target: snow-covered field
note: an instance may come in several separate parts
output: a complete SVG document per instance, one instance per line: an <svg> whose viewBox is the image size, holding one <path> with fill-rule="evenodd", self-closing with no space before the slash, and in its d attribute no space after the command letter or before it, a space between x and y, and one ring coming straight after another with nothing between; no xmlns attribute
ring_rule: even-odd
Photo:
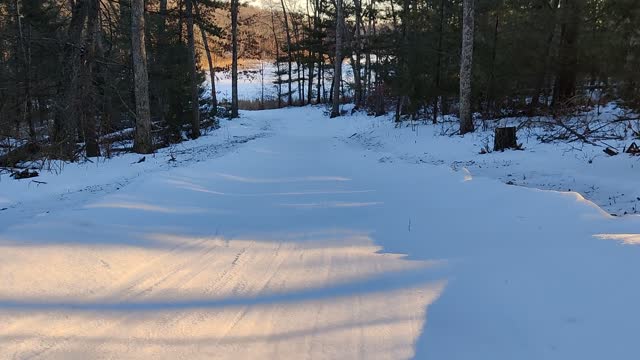
<svg viewBox="0 0 640 360"><path fill-rule="evenodd" d="M463 138L439 136L445 125L423 125L396 129L389 120L359 115L328 119L321 108L306 107L242 113L242 119L222 122L222 128L205 137L160 151L139 164L140 156L127 155L91 164L67 165L60 174L44 173L34 181L0 178L0 320L0 358L179 358L262 359L266 358L385 359L636 359L640 349L637 337L640 325L638 274L640 269L640 215L610 216L631 206L633 196L638 196L638 158L600 156L601 148L584 148L581 152L522 138L526 150L478 155L488 133L481 132ZM607 203L607 197L621 193L615 206Z"/></svg>
<svg viewBox="0 0 640 360"><path fill-rule="evenodd" d="M240 100L260 100L264 91L264 97L266 101L277 99L278 87L275 83L277 79L276 72L277 68L272 62L266 62L251 64L244 69L240 70L238 76L239 92L238 96ZM225 72L220 72L216 74L216 92L218 100L223 100L230 101L231 97L231 73L227 71ZM328 98L332 80L332 73L330 69L324 73L323 84L324 96ZM353 78L352 66L345 62L343 65L343 78L345 82L351 82ZM282 83L281 89L283 103L287 101L288 83ZM298 101L298 84L296 80L292 84L292 98ZM205 86L207 97L210 93L210 77L207 71L207 82ZM293 63L292 74L292 78L297 79L297 67ZM314 93L316 90L316 86L318 73L317 68L314 73ZM287 63L280 63L281 70L287 70ZM281 76L281 81L286 81L287 74ZM308 86L305 82L304 92L306 96ZM307 76L307 70L305 68L303 76ZM347 86L345 92L349 91Z"/></svg>

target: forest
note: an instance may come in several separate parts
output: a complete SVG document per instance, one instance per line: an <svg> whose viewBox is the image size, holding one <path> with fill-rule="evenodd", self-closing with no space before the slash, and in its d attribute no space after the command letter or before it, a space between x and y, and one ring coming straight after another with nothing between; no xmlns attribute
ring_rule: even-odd
<svg viewBox="0 0 640 360"><path fill-rule="evenodd" d="M5 151L0 164L9 168L34 158L76 160L125 151L149 153L162 146L199 137L203 129L215 129L220 118L236 118L239 108L259 109L323 103L331 107L330 116L340 116L339 104L352 103L356 109L375 115L393 113L396 123L409 119L436 122L446 114L459 117L461 134L475 130L473 124L513 116L548 116L565 128L564 135L589 142L589 127L573 128L562 121L562 117L614 101L631 110L640 108L640 4L634 0L272 0L249 4L208 0L5 0L0 5L0 142ZM238 100L238 73L257 60L269 64L271 86L278 86L276 97ZM231 74L232 95L220 99L215 87L218 74ZM112 147L114 138L134 140L126 147ZM352 77L343 76L343 69L349 69Z"/></svg>

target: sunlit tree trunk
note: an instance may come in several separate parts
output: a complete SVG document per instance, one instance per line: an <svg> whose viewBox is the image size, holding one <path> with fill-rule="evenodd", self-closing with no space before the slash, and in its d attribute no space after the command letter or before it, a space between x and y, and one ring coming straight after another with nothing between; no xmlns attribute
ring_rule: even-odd
<svg viewBox="0 0 640 360"><path fill-rule="evenodd" d="M209 46L208 36L204 28L200 25L199 27L201 34L204 48L208 63L210 79L211 104L214 114L217 113L217 105L218 107L217 98L215 84L215 70L211 53ZM195 11L197 17L200 18L200 13L199 8L197 2L194 7Z"/></svg>

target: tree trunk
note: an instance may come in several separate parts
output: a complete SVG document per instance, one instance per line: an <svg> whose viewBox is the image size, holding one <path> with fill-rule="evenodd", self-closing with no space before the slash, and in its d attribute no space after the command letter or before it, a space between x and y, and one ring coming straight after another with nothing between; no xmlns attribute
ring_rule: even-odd
<svg viewBox="0 0 640 360"><path fill-rule="evenodd" d="M494 146L494 151L502 151L506 149L519 149L517 142L516 131L516 127L501 127L495 129Z"/></svg>
<svg viewBox="0 0 640 360"><path fill-rule="evenodd" d="M305 58L308 71L307 92L306 97L306 101L308 104L312 104L313 90L314 68L314 46L309 46L308 52L306 58ZM315 30L314 26L316 24L311 22L313 17L315 22L315 13L312 17L309 7L311 0L306 0L306 13L308 34L311 35ZM313 38L309 38L305 40L312 44ZM304 34L304 27L303 32ZM301 53L304 54L304 52Z"/></svg>
<svg viewBox="0 0 640 360"><path fill-rule="evenodd" d="M340 116L340 86L342 78L342 50L343 16L342 0L336 0L336 27L335 31L336 41L334 67L334 71L332 107L331 117L335 117Z"/></svg>
<svg viewBox="0 0 640 360"><path fill-rule="evenodd" d="M361 0L354 0L355 12L355 32L354 41L355 39L354 49L355 61L353 62L354 78L355 85L354 89L355 93L355 107L359 109L363 104L362 79L361 78L361 63L360 65L362 48L361 33L362 9Z"/></svg>
<svg viewBox="0 0 640 360"><path fill-rule="evenodd" d="M191 94L192 124L191 129L191 138L195 139L201 136L200 128L200 118L199 101L197 77L197 68L195 44L194 34L193 3L194 0L185 0L186 7L187 27L188 44L191 82L190 86Z"/></svg>
<svg viewBox="0 0 640 360"><path fill-rule="evenodd" d="M96 43L99 37L100 27L99 20L100 0L90 0L87 18L87 30L88 34L85 46L85 58L83 62L83 71L81 84L83 90L81 94L82 98L81 121L85 142L85 151L87 157L93 157L100 156L100 148L98 143L97 130L97 110L95 102L97 94L93 85L96 55Z"/></svg>
<svg viewBox="0 0 640 360"><path fill-rule="evenodd" d="M499 12L496 14L493 38L492 54L489 75L489 77L486 94L486 107L487 113L489 117L493 117L495 112L495 100L493 97L493 86L495 75L495 64L497 56L497 48L499 32Z"/></svg>
<svg viewBox="0 0 640 360"><path fill-rule="evenodd" d="M565 105L572 105L572 100L576 93L576 88L577 66L578 62L577 55L578 50L577 45L579 30L579 25L581 14L581 9L580 0L563 0L560 8L562 20L560 42L560 46L558 58L558 69L554 86L553 103L554 107Z"/></svg>
<svg viewBox="0 0 640 360"><path fill-rule="evenodd" d="M307 93L307 103L310 104L312 103L314 82L313 83L314 77L314 71L315 71L314 67L313 54L309 54L308 67L308 72Z"/></svg>
<svg viewBox="0 0 640 360"><path fill-rule="evenodd" d="M182 8L183 10L184 1L182 0L178 0L178 42L182 43L182 38L184 31L183 26L184 28L184 16Z"/></svg>
<svg viewBox="0 0 640 360"><path fill-rule="evenodd" d="M32 107L31 84L31 51L30 30L29 33L29 40L27 41L24 31L22 21L22 16L20 6L18 0L14 0L14 4L16 16L16 22L18 29L18 42L19 42L22 55L22 61L24 88L24 109L22 112L24 118L24 122L28 125L29 131L29 136L31 141L34 141L36 136L32 113L33 105Z"/></svg>
<svg viewBox="0 0 640 360"><path fill-rule="evenodd" d="M136 108L136 128L134 144L134 151L145 154L153 152L153 144L151 132L151 124L149 102L149 92L147 62L145 42L144 0L133 0L131 13L132 19L131 31L134 78L134 84Z"/></svg>
<svg viewBox="0 0 640 360"><path fill-rule="evenodd" d="M288 18L284 0L281 0L281 4L283 13L283 18L285 29L287 44L288 66L288 99L287 103L290 107L292 104L292 60L291 43L291 39Z"/></svg>
<svg viewBox="0 0 640 360"><path fill-rule="evenodd" d="M82 33L84 28L89 6L88 0L78 0L73 9L72 15L68 30L67 36L68 40L65 46L63 68L63 82L58 87L60 96L54 119L54 141L59 148L59 154L62 158L67 159L74 160L75 156L75 144L77 129L72 121L79 118L78 106L79 96L79 77L82 67L81 50L83 47Z"/></svg>
<svg viewBox="0 0 640 360"><path fill-rule="evenodd" d="M231 114L231 118L235 118L239 117L238 104L238 36L237 32L238 26L238 14L239 0L231 0L231 17L232 33L231 31L232 39L232 97Z"/></svg>
<svg viewBox="0 0 640 360"><path fill-rule="evenodd" d="M260 103L261 105L261 109L264 109L264 96L265 92L264 83L264 75L265 69L264 62L261 58L260 63L260 70L261 90L261 99Z"/></svg>
<svg viewBox="0 0 640 360"><path fill-rule="evenodd" d="M160 25L160 30L161 34L165 32L166 28L166 24L167 20L166 15L167 17L167 0L160 0L160 4L159 4L161 20Z"/></svg>
<svg viewBox="0 0 640 360"><path fill-rule="evenodd" d="M540 103L540 97L547 84L547 77L550 65L551 59L550 55L558 21L557 20L559 1L561 0L553 0L550 6L551 15L550 17L552 20L548 23L550 24L544 49L542 61L544 65L537 78L535 91L530 105L529 114L532 115ZM547 102L544 106L548 106Z"/></svg>
<svg viewBox="0 0 640 360"><path fill-rule="evenodd" d="M318 68L317 91L317 98L316 103L319 104L322 102L322 95L324 80L324 56L322 44L322 39L318 31L320 27L320 17L322 5L322 0L316 0L316 13L314 19L314 28L317 35L318 33L318 38L316 39L318 43L318 54L317 52L318 60Z"/></svg>
<svg viewBox="0 0 640 360"><path fill-rule="evenodd" d="M460 66L460 134L463 134L474 131L471 106L472 102L472 89L471 85L472 79L473 55L474 37L474 0L463 0L462 39L462 46Z"/></svg>
<svg viewBox="0 0 640 360"><path fill-rule="evenodd" d="M638 101L636 94L637 94L638 78L638 60L636 54L638 54L640 47L640 28L635 28L631 33L628 40L627 53L625 59L625 64L624 69L627 75L623 90L623 96Z"/></svg>
<svg viewBox="0 0 640 360"><path fill-rule="evenodd" d="M440 4L439 15L438 36L437 59L436 65L435 86L436 94L433 100L433 106L432 123L435 124L437 123L438 112L439 94L441 83L441 68L443 47L444 17L445 0L441 0Z"/></svg>
<svg viewBox="0 0 640 360"><path fill-rule="evenodd" d="M537 76L536 85L532 99L529 109L529 115L533 115L535 111L540 105L540 97L543 92L545 85L547 77L547 73L549 64L549 55L551 47L551 43L553 42L554 32L550 31L546 42L544 54L544 64L543 68Z"/></svg>
<svg viewBox="0 0 640 360"><path fill-rule="evenodd" d="M167 23L168 7L167 0L160 0L159 12L160 18L158 41L158 47L167 46L169 42L167 34ZM163 87L155 90L157 105L159 112L160 121L163 126L167 126L167 119L166 121L168 98L169 98L168 91L170 90ZM156 61L158 64L162 64L166 63L167 54L159 51Z"/></svg>
<svg viewBox="0 0 640 360"><path fill-rule="evenodd" d="M303 106L305 101L304 92L304 70L302 66L300 49L297 50L295 55L297 78L298 100L299 105ZM301 44L300 36L299 25L295 20L295 17L292 17L292 23L294 34L294 38L297 44Z"/></svg>
<svg viewBox="0 0 640 360"><path fill-rule="evenodd" d="M334 75L331 79L331 83L329 86L329 102L333 104L333 88L336 83L336 78ZM335 64L333 68L335 72ZM335 73L334 74L335 76Z"/></svg>
<svg viewBox="0 0 640 360"><path fill-rule="evenodd" d="M210 79L211 84L210 88L211 94L211 105L213 110L214 116L217 112L217 106L218 106L216 93L215 82L215 70L211 53L209 46L208 37L204 29L200 24L199 28L201 33L202 39L203 44L208 63ZM194 5L196 17L200 18L200 13L199 8L197 3Z"/></svg>
<svg viewBox="0 0 640 360"><path fill-rule="evenodd" d="M106 134L110 133L114 130L113 121L117 116L113 104L114 94L113 89L117 87L114 85L115 81L114 77L110 74L108 65L98 62L96 64L96 74L99 78L98 83L101 81L103 85L101 94L102 112L100 128L102 134ZM105 49L104 35L101 29L97 32L96 51L96 56L100 59L104 59L111 55L115 55L110 50L108 55ZM110 157L111 155L111 151L110 147L106 147L106 152L105 156Z"/></svg>
<svg viewBox="0 0 640 360"><path fill-rule="evenodd" d="M367 47L367 51L365 57L365 66L364 73L365 75L363 87L363 104L367 103L371 91L374 91L371 85L372 80L371 43L371 38L375 35L374 18L375 0L370 0L369 9L367 12L368 13L367 36L366 41Z"/></svg>
<svg viewBox="0 0 640 360"><path fill-rule="evenodd" d="M280 67L280 56L279 43L275 26L275 17L273 11L271 11L271 22L274 40L275 46L276 56L276 60L275 62L276 66L277 80L276 78L277 84L277 98L278 108L282 107L282 85Z"/></svg>

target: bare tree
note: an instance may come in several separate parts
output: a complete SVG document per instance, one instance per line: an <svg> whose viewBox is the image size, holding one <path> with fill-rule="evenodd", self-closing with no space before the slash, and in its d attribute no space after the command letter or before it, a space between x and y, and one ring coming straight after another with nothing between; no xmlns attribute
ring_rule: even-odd
<svg viewBox="0 0 640 360"><path fill-rule="evenodd" d="M474 39L474 0L463 0L462 39L462 46L460 68L460 135L474 131L474 127L471 108L472 84L473 51Z"/></svg>

